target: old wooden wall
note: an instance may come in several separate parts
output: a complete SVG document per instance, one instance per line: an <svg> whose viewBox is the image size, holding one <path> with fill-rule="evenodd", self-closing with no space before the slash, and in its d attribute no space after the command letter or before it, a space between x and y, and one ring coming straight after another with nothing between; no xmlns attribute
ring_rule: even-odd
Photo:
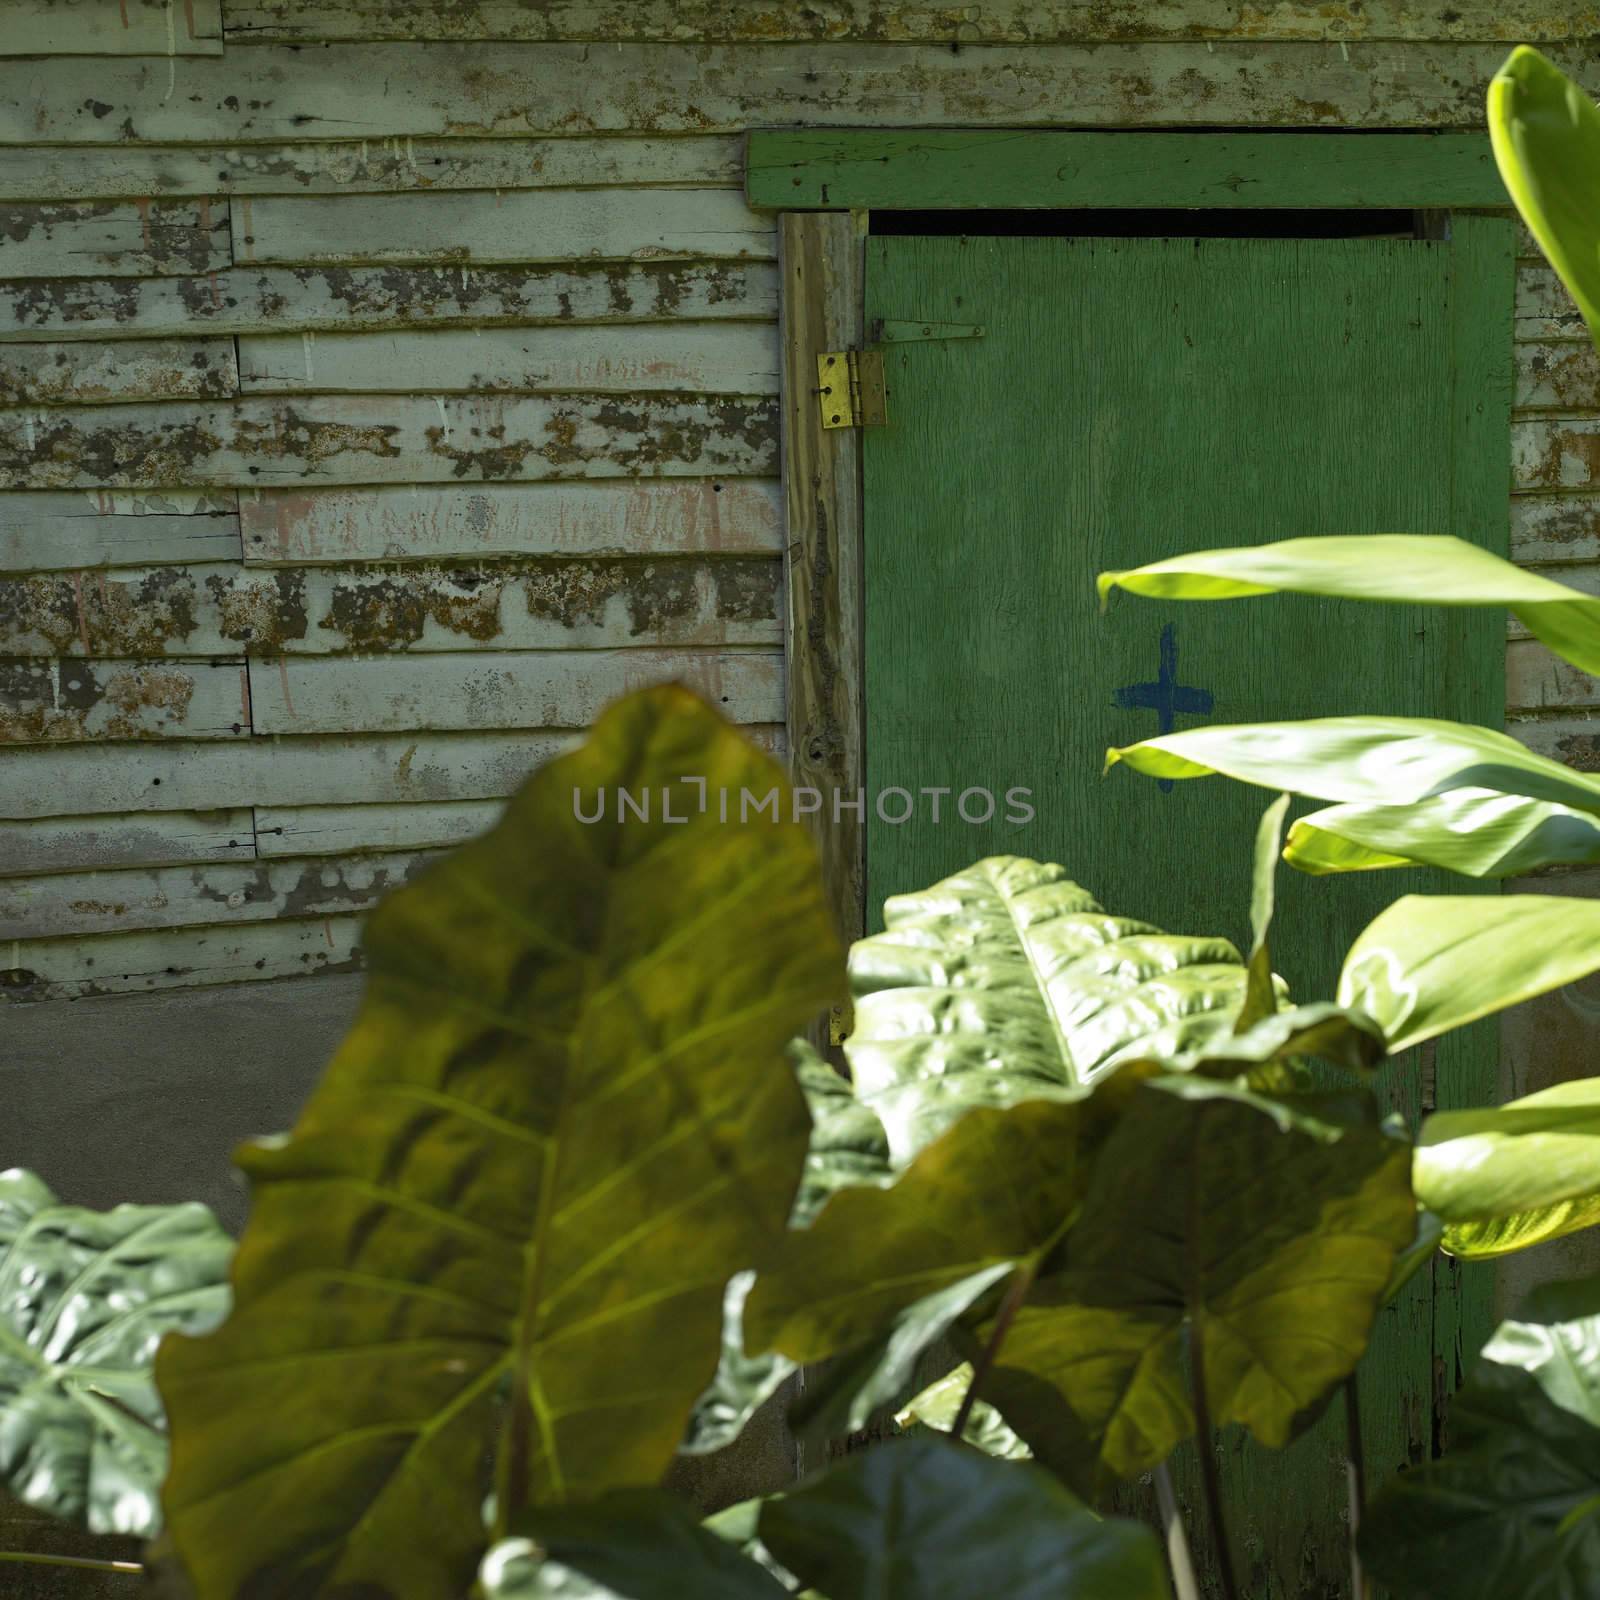
<svg viewBox="0 0 1600 1600"><path fill-rule="evenodd" d="M0 18L0 759L0 984L21 999L275 976L350 963L363 910L438 849L483 826L521 776L626 686L683 676L776 748L782 744L775 218L744 206L739 133L753 125L1481 127L1483 87L1513 41L1535 41L1583 77L1600 5L1233 4L1231 0L993 0L984 6L819 0L6 0ZM1520 267L1514 540L1518 556L1600 591L1600 370L1558 285L1532 256ZM1512 637L1507 705L1527 742L1574 764L1600 768L1597 685Z"/></svg>

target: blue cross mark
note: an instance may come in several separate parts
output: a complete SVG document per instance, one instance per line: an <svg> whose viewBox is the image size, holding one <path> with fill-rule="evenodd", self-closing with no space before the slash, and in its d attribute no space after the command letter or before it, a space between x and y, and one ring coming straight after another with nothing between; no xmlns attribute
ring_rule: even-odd
<svg viewBox="0 0 1600 1600"><path fill-rule="evenodd" d="M1177 714L1210 715L1214 702L1212 692L1178 683L1178 656L1175 623L1168 623L1162 629L1159 641L1159 664L1157 680L1126 686L1115 691L1115 701L1120 709L1156 710L1160 734L1172 732ZM1157 786L1164 792L1171 792L1174 780L1160 779Z"/></svg>

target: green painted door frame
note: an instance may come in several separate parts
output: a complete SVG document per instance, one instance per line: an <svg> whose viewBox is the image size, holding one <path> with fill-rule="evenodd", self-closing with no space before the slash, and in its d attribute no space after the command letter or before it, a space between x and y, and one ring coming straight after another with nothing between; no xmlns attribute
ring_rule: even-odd
<svg viewBox="0 0 1600 1600"><path fill-rule="evenodd" d="M1276 342L1294 369L1290 324L1345 274L1397 317L1409 293L1417 303L1388 375L1393 386L1426 385L1413 447L1438 451L1409 501L1344 479L1330 521L1315 518L1315 493L1281 502L1292 528L1249 514L1189 517L1184 548L1323 531L1380 531L1396 503L1504 551L1508 507L1513 224L1459 213L1507 207L1485 136L1475 135L753 132L747 182L753 205L855 211L856 219L787 216L784 296L791 294L808 232L830 239L838 328L860 333L879 319L984 324L984 339L890 350L890 428L858 434L832 455L831 516L797 524L814 507L795 480L809 463L786 451L791 561L791 743L803 782L816 702L833 695L845 747L825 776L906 788L906 753L936 748L923 734L895 743L894 724L933 704L954 728L913 778L955 775L963 747L987 770L1023 746L994 734L980 706L1001 705L1015 725L1050 729L1053 676L1076 670L1103 702L1102 665L1138 705L1133 653L1149 645L1146 677L1159 687L1176 623L1175 697L1191 663L1226 678L1225 639L1259 656L1221 721L1365 708L1499 723L1504 708L1499 619L1437 612L1393 613L1355 656L1375 664L1345 685L1362 705L1326 693L1278 698L1259 660L1283 660L1298 627L1309 645L1293 670L1308 681L1344 661L1339 641L1370 623L1309 601L1176 609L1130 603L1105 620L1073 589L1094 564L1135 564L1167 549L1098 548L1068 562L1051 543L984 530L983 503L1013 531L1041 495L1062 497L1092 543L1108 538L1093 492L1072 487L1096 473L1104 496L1138 497L1150 473L1092 425L1125 401L1121 426L1147 459L1158 436L1134 421L1151 392L1122 393L1113 363L1061 391L1083 473L1035 471L1052 423L1042 369L1095 363L1084 330L1110 327L1126 360L1168 385L1185 381L1181 350L1144 337L1158 297L1176 290L1175 312L1226 319L1228 276L1300 274L1300 309L1283 306L1255 361ZM1205 241L1197 254L1235 260L1207 285L1165 241L870 237L862 213L877 209L1032 208L1315 208L1455 211L1435 241L1335 263L1355 242ZM1370 1433L1385 1466L1429 1451L1446 1426L1446 1398L1489 1329L1492 1277L1443 1260L1395 1311L1363 1383ZM1338 1447L1317 1434L1282 1459L1225 1440L1252 1600L1342 1593L1344 1574ZM848 932L873 924L877 891L923 885L945 870L939 850L971 857L1011 847L966 827L915 840L869 820L853 885L840 897ZM1394 1070L1398 1110L1484 1103L1497 1091L1493 1026ZM1191 832L1189 850L1212 854L1262 796L1195 783L1215 795L1215 826ZM1382 334L1336 329L1304 357L1337 364L1351 336L1365 349L1345 376L1383 381ZM815 398L814 353L785 342L787 425ZM1338 446L1321 454L1291 428L1306 486L1337 479ZM1138 792L1101 790L1102 805L1163 825L1153 784ZM1333 891L1380 904L1407 887L1385 877ZM1185 932L1234 932L1248 891L1241 883L1225 913ZM1090 640L1089 648L1056 650L1038 608L1061 607L1061 634ZM960 678L980 656L997 680L963 703ZM1109 899L1115 874L1069 860L1069 870ZM981 611L1007 607L1027 625L985 634ZM998 639L1035 644L1040 656L996 665ZM1117 319L1119 276L1149 312ZM1359 419L1329 410L1359 453ZM1203 493L1207 461L1178 462ZM865 659L854 682L839 683L838 663ZM1270 404L1249 419L1255 430L1272 427ZM1170 518L1171 487L1149 498ZM819 606L818 573L838 591ZM1111 904L1121 914L1154 915L1147 906ZM1122 743L1146 732L1129 715ZM993 486L1027 483L1019 501ZM1400 632L1426 640L1409 656Z"/></svg>

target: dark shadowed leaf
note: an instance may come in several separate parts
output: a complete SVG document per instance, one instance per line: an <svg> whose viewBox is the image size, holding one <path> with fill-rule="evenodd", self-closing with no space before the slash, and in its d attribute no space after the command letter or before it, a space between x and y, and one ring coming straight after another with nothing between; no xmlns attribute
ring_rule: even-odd
<svg viewBox="0 0 1600 1600"><path fill-rule="evenodd" d="M1446 1224L1442 1246L1454 1255L1477 1259L1498 1256L1600 1224L1600 1077L1570 1081L1499 1107L1434 1114L1424 1121L1413 1160L1413 1183L1420 1203L1430 1207Z"/></svg>
<svg viewBox="0 0 1600 1600"><path fill-rule="evenodd" d="M1371 1574L1402 1600L1593 1600L1600 1567L1600 1278L1538 1289L1518 1316L1500 1326L1451 1404L1452 1445L1440 1460L1401 1471L1376 1497L1361 1525L1360 1547Z"/></svg>
<svg viewBox="0 0 1600 1600"><path fill-rule="evenodd" d="M1156 1079L1140 1087L1100 1152L1080 1219L1067 1237L1062 1267L1037 1280L1011 1325L982 1393L1042 1458L1060 1457L1079 1433L1090 1450L1094 1479L1101 1487L1154 1467L1194 1429L1182 1362L1187 1328L1203 1334L1208 1399L1216 1423L1241 1422L1269 1447L1287 1442L1297 1418L1354 1368L1398 1254L1415 1236L1415 1210L1408 1179L1410 1146L1384 1134L1365 1094L1274 1100L1215 1081L1188 1077Z"/></svg>
<svg viewBox="0 0 1600 1600"><path fill-rule="evenodd" d="M1168 1600L1165 1569L1154 1534L1139 1524L1116 1519L1100 1520L1048 1473L1028 1463L1000 1460L938 1437L910 1436L857 1454L848 1464L764 1506L759 1519L760 1539L784 1567L834 1600L969 1600L989 1594L1009 1600Z"/></svg>
<svg viewBox="0 0 1600 1600"><path fill-rule="evenodd" d="M157 1345L169 1331L205 1332L222 1319L228 1308L226 1275L233 1243L204 1205L119 1206L105 1213L60 1204L39 1177L18 1168L0 1172L0 1479L20 1501L99 1533L151 1537L160 1529L159 1491L169 1459L164 1415L151 1373Z"/></svg>
<svg viewBox="0 0 1600 1600"><path fill-rule="evenodd" d="M687 691L664 687L628 697L605 712L582 747L541 769L512 801L501 824L385 901L366 926L370 979L359 1017L288 1139L243 1152L255 1200L234 1267L236 1310L216 1335L165 1346L157 1372L173 1423L173 1466L164 1497L176 1546L203 1594L304 1599L344 1590L430 1600L465 1589L481 1552L482 1464L518 1391L529 1419L500 1444L499 1505L560 1502L659 1478L716 1366L725 1284L782 1238L804 1159L808 1115L783 1048L837 990L840 962L812 846L799 826L762 817L726 823L698 805L704 791L782 788L779 770ZM651 800L648 822L610 803L601 822L577 820L620 787Z"/></svg>

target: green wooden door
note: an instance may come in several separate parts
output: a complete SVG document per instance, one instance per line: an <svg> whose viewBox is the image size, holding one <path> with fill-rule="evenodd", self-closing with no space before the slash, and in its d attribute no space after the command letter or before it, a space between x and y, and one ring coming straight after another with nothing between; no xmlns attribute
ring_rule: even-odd
<svg viewBox="0 0 1600 1600"><path fill-rule="evenodd" d="M1122 768L1101 779L1104 750L1172 726L1383 711L1501 724L1504 620L1496 615L1278 598L1199 606L1123 598L1099 615L1093 575L1191 549L1310 534L1449 531L1503 552L1508 514L1512 227L1496 219L1457 218L1451 241L872 237L867 247L867 321L982 325L982 337L885 344L889 426L865 431L865 760L869 797L900 788L918 800L913 820L896 824L904 799L867 811L868 915L875 930L886 895L927 885L988 853L1058 860L1109 909L1176 931L1248 938L1248 862L1255 824L1270 795L1216 778L1161 787ZM1328 1425L1280 1457L1226 1435L1241 1583L1252 1600L1344 1594L1347 1580L1340 1428ZM1488 1269L1466 1284L1444 1265L1385 1312L1362 1379L1369 1457L1378 1476L1432 1449L1444 1395L1486 1330ZM1358 930L1398 893L1440 885L1423 872L1310 879L1281 871L1274 961L1300 999L1329 997L1342 953ZM1395 1107L1483 1103L1494 1094L1496 1032L1491 1024L1389 1071ZM1005 791L1027 788L1033 819L1016 825ZM980 817L992 792L996 817L972 826L954 804L968 790L967 815Z"/></svg>

